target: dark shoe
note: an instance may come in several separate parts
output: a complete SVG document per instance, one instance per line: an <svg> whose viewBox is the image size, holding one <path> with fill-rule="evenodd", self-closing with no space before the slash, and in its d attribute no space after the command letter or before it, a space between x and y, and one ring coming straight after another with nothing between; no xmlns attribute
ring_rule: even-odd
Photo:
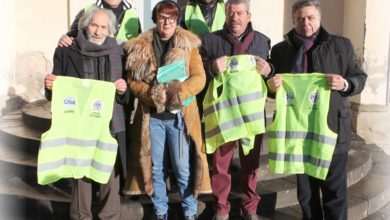
<svg viewBox="0 0 390 220"><path fill-rule="evenodd" d="M157 220L168 220L168 214L163 214L165 215L157 215Z"/></svg>
<svg viewBox="0 0 390 220"><path fill-rule="evenodd" d="M191 215L193 216L185 216L185 220L196 220L196 215Z"/></svg>
<svg viewBox="0 0 390 220"><path fill-rule="evenodd" d="M220 215L214 215L212 219L213 220L229 220L229 215L224 215L226 216Z"/></svg>
<svg viewBox="0 0 390 220"><path fill-rule="evenodd" d="M258 215L254 214L250 215L244 216L242 216L242 219L247 220L260 220L260 217Z"/></svg>

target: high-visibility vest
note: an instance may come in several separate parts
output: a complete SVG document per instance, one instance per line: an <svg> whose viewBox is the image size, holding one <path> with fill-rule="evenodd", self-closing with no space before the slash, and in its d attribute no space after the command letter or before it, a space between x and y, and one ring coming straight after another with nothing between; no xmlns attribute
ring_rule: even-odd
<svg viewBox="0 0 390 220"><path fill-rule="evenodd" d="M117 28L118 30L115 37L120 42L126 42L130 39L137 36L139 33L139 19L135 10L133 9L126 9L125 12L124 16L120 24L118 20ZM96 6L95 2L85 7L84 10L85 13L89 11L92 7Z"/></svg>
<svg viewBox="0 0 390 220"><path fill-rule="evenodd" d="M269 158L269 169L276 173L305 173L319 179L325 179L327 175L337 140L337 134L330 130L327 123L327 117L329 109L330 93L331 92L325 74L318 73L302 74L297 74L282 74L282 85L276 92L276 113L273 123L267 127Z"/></svg>
<svg viewBox="0 0 390 220"><path fill-rule="evenodd" d="M246 156L253 147L254 141L254 136L265 132L264 111L267 90L264 82L261 76L256 69L256 62L253 55L240 55L228 57L228 66L226 71L216 76L210 84L206 93L203 103L205 128L206 150L207 153L212 153L220 146L231 141L240 140ZM219 91L222 91L219 95Z"/></svg>
<svg viewBox="0 0 390 220"><path fill-rule="evenodd" d="M198 4L189 4L186 6L185 13L185 23L189 31L190 31L198 35L199 35L216 31L222 29L224 25L225 21L225 4L222 2L218 2L216 8L216 12L212 22L212 26L210 28L208 25L204 18L204 17Z"/></svg>
<svg viewBox="0 0 390 220"><path fill-rule="evenodd" d="M41 136L41 144L38 155L38 184L48 184L56 181L62 178L79 178L86 177L102 184L107 183L113 168L116 158L118 145L116 140L110 135L109 125L113 112L113 106L116 90L114 84L110 82L61 76L57 76L53 86L52 100L51 107L52 115L51 128Z"/></svg>

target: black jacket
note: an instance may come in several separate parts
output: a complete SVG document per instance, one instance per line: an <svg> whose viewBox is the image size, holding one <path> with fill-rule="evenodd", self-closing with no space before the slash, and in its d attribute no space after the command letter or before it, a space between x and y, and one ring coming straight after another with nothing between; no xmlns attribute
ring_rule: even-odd
<svg viewBox="0 0 390 220"><path fill-rule="evenodd" d="M317 38L314 43L313 47L309 50L308 61L308 72L334 73L339 74L348 81L349 86L347 91L343 92L337 91L332 91L331 94L328 118L328 125L330 129L338 134L337 144L336 145L335 154L347 152L350 147L352 127L351 124L351 115L348 97L354 95L361 93L365 85L367 74L359 68L356 57L351 42L346 38L329 34L321 27ZM270 61L273 65L275 69L275 74L291 72L295 56L300 46L295 43L292 36L294 29L286 35L286 40L275 45L271 50L271 56Z"/></svg>

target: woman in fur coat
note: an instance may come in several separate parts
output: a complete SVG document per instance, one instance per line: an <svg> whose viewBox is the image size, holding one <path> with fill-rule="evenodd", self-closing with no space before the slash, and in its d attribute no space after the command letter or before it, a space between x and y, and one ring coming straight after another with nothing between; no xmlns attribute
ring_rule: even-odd
<svg viewBox="0 0 390 220"><path fill-rule="evenodd" d="M176 179L178 188L181 195L183 211L186 219L195 219L197 211L197 197L199 193L211 193L208 166L204 149L204 143L201 132L201 126L197 103L195 99L186 106L183 106L183 101L198 94L203 88L205 84L205 74L198 48L201 43L198 37L188 31L177 26L180 15L180 10L176 2L164 0L158 3L153 10L153 20L157 27L128 42L125 48L128 54L126 64L129 86L133 94L138 100L132 128L128 175L124 191L128 195L141 194L145 192L150 195L154 205L154 209L158 219L167 219L168 207L168 200L165 180L169 160ZM181 59L185 60L188 79L183 82L175 80L167 84L159 84L156 79L157 69L174 61Z"/></svg>

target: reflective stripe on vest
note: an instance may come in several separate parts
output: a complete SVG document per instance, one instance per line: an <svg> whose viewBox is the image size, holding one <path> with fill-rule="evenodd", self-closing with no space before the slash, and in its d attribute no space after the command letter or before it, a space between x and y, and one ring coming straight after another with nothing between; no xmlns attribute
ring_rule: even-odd
<svg viewBox="0 0 390 220"><path fill-rule="evenodd" d="M327 123L327 117L329 109L330 89L325 74L317 73L303 74L282 74L283 81L281 86L276 93L276 113L274 121L267 129L268 139L269 161L269 166L270 170L276 173L305 173L316 178L325 179L327 175L337 139L337 134L329 129Z"/></svg>
<svg viewBox="0 0 390 220"><path fill-rule="evenodd" d="M199 5L195 4L190 4L186 6L185 13L185 22L188 29L189 30L194 33L198 35L199 35L216 31L222 29L224 25L225 21L225 3L221 2L217 4L216 12L213 19L211 28L210 28L205 20L200 8Z"/></svg>
<svg viewBox="0 0 390 220"><path fill-rule="evenodd" d="M40 149L38 155L38 184L48 184L56 181L62 178L79 178L86 177L100 183L107 183L113 168L116 159L117 151L117 142L111 135L109 129L109 123L112 117L115 94L115 87L112 82L57 76L53 86L52 101L51 109L52 113L52 121L50 130L42 134Z"/></svg>
<svg viewBox="0 0 390 220"><path fill-rule="evenodd" d="M228 57L228 67L226 71L216 76L210 84L207 91L203 102L205 127L206 149L206 153L212 153L220 146L228 142L242 139L240 142L246 156L253 147L254 141L254 136L265 132L264 117L264 108L267 89L261 76L256 69L256 63L254 57L250 55L240 55L236 56Z"/></svg>
<svg viewBox="0 0 390 220"><path fill-rule="evenodd" d="M138 21L139 19L135 10L131 9L127 9L120 24L118 23L116 28L118 29L117 33L115 35L117 36L115 36L119 43L123 42L127 42L130 39L137 36L139 33L139 23ZM93 7L97 5L95 4L90 4L83 9L85 13Z"/></svg>

